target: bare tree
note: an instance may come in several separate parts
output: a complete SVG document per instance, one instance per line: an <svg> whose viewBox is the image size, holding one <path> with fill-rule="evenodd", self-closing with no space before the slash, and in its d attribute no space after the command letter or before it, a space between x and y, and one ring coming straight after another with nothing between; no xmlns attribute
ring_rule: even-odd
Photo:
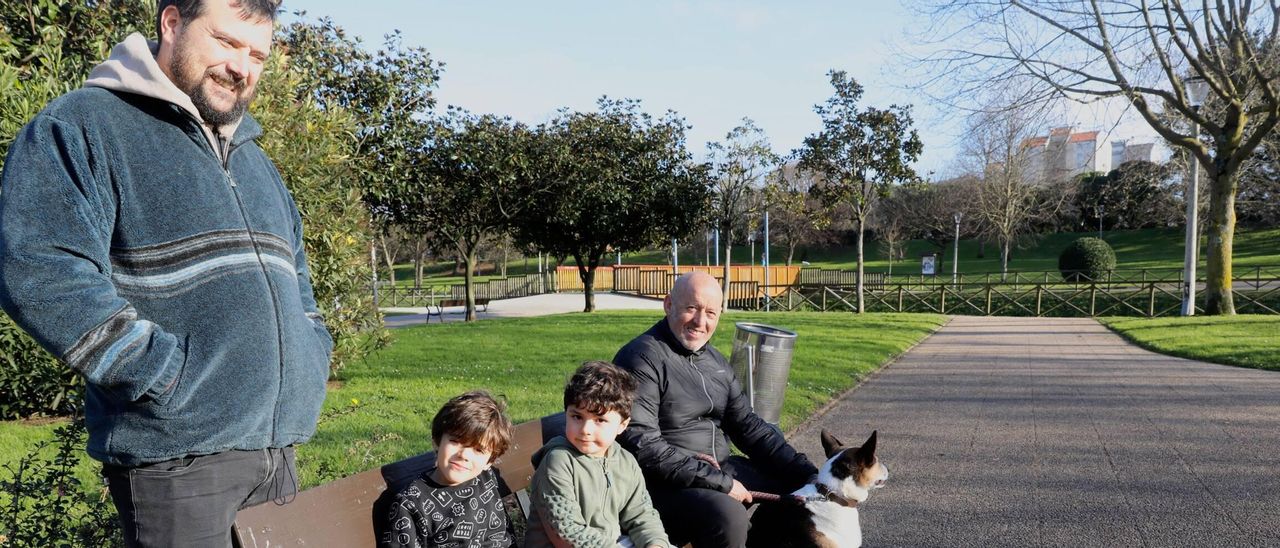
<svg viewBox="0 0 1280 548"><path fill-rule="evenodd" d="M1050 183L1032 167L1032 150L1026 143L1039 133L1044 112L1034 105L1001 104L1005 99L997 95L993 107L970 114L961 151L974 177L966 209L979 222L979 231L994 240L1000 250L1002 276L1007 273L1010 253L1019 238L1031 230L1035 220L1054 215L1063 203L1051 201L1053 196L1062 194L1045 192L1041 187Z"/></svg>
<svg viewBox="0 0 1280 548"><path fill-rule="evenodd" d="M765 177L781 160L772 150L765 133L750 118L743 118L742 124L729 132L723 143L708 143L713 179L713 217L720 234L723 253L723 307L727 308L729 299L731 251L735 228L741 233L755 229L754 217L759 211L760 200L756 194L763 186Z"/></svg>
<svg viewBox="0 0 1280 548"><path fill-rule="evenodd" d="M795 163L786 163L769 175L765 190L765 201L770 213L770 225L771 237L775 235L786 249L785 265L790 266L794 259L795 251L798 246L819 243L823 240L823 229L830 224L830 216L819 200L810 194L816 182L813 175L797 169Z"/></svg>
<svg viewBox="0 0 1280 548"><path fill-rule="evenodd" d="M910 228L907 217L908 213L905 202L909 194L900 186L879 203L872 215L872 224L878 238L884 246L886 256L889 262L888 275L892 276L894 261L901 257L905 243L910 239Z"/></svg>
<svg viewBox="0 0 1280 548"><path fill-rule="evenodd" d="M1241 167L1280 120L1280 68L1273 45L1280 29L1280 3L1227 0L1189 4L1176 0L1012 0L1004 3L985 0L921 0L937 24L926 31L942 48L924 63L938 76L931 82L954 102L996 82L1017 81L1035 84L1025 100L1123 98L1171 145L1188 150L1205 170L1210 197L1207 233L1205 310L1210 314L1235 314L1230 284L1236 197ZM1185 83L1188 74L1202 78L1209 90L1209 100L1223 107L1199 110L1188 96ZM1161 116L1163 111L1171 111L1201 127L1206 141L1185 125L1170 122L1178 117Z"/></svg>

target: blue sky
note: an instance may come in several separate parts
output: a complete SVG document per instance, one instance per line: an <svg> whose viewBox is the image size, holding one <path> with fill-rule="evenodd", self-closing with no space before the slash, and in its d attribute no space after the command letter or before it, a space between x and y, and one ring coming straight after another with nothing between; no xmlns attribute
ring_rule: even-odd
<svg viewBox="0 0 1280 548"><path fill-rule="evenodd" d="M917 128L926 146L917 168L922 174L947 167L955 153L955 124L943 123L931 106L907 89L900 50L919 25L899 2L886 0L760 2L657 0L650 1L456 2L393 0L298 0L284 4L287 11L306 9L308 18L327 16L374 47L382 42L382 35L399 28L408 44L424 47L446 66L437 91L439 106L456 105L478 113L507 114L532 125L548 119L558 107L592 111L599 96L639 98L647 111L657 114L674 109L690 122L689 148L701 160L707 141L719 140L744 117L750 117L767 132L775 152L785 153L800 146L803 138L821 127L812 107L832 94L826 72L833 68L847 71L866 87L864 105L914 104Z"/></svg>

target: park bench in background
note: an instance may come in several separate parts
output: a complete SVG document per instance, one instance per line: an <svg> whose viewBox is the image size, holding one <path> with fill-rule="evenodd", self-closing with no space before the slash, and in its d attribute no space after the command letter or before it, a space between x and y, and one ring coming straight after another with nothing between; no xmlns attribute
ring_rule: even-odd
<svg viewBox="0 0 1280 548"><path fill-rule="evenodd" d="M396 493L434 464L435 452L429 452L300 492L292 502L282 506L269 502L240 511L234 524L233 543L237 548L256 548L293 546L359 548L376 546L378 533ZM548 440L564 433L565 415L559 413L515 426L512 446L494 467L501 478L500 493L526 517L530 508L527 491L534 469L529 459ZM516 534L523 537L523 520L516 522Z"/></svg>
<svg viewBox="0 0 1280 548"><path fill-rule="evenodd" d="M443 299L438 301L432 306L428 305L428 323L431 316L438 316L443 323L443 308L450 307L465 306L466 302L465 299ZM475 304L477 311L482 312L487 311L487 306L490 302L490 298L475 298Z"/></svg>

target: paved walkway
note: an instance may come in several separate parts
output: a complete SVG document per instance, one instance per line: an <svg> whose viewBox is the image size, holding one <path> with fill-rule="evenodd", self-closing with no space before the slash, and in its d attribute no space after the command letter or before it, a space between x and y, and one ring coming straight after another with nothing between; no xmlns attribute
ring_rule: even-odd
<svg viewBox="0 0 1280 548"><path fill-rule="evenodd" d="M524 317L583 311L585 303L583 293L556 293L490 301L486 311L477 313L478 319ZM596 310L662 310L662 300L598 291L595 295ZM390 308L385 310L389 312L398 312L402 315L387 316L384 321L389 328L428 323L427 309L423 308ZM443 318L445 322L462 321L464 317L464 307L445 307ZM432 317L430 323L440 322L442 318Z"/></svg>
<svg viewBox="0 0 1280 548"><path fill-rule="evenodd" d="M817 429L826 428L847 443L861 443L872 429L879 429L879 454L890 470L890 481L860 509L866 547L1076 547L1211 547L1280 546L1280 374L1171 358L1140 350L1089 319L959 317L794 433L793 442L817 461L821 456Z"/></svg>

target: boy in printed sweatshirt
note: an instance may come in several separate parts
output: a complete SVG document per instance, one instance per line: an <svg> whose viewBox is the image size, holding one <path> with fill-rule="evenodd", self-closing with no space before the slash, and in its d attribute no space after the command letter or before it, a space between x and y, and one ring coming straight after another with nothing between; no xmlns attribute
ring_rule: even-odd
<svg viewBox="0 0 1280 548"><path fill-rule="evenodd" d="M564 436L552 439L531 458L536 469L530 490L533 507L524 544L526 548L561 547L584 548L612 548L616 546L670 548L658 514L650 501L641 470L631 454L614 443L614 439L628 424L634 396L634 381L628 373L607 362L586 362L574 373L565 388L566 431Z"/></svg>
<svg viewBox="0 0 1280 548"><path fill-rule="evenodd" d="M512 427L502 404L483 391L473 391L457 396L446 403L432 420L432 436L436 449L436 465L398 493L379 541L380 548L512 548L515 541L498 488L499 479L491 469L492 463L505 452L511 443Z"/></svg>

